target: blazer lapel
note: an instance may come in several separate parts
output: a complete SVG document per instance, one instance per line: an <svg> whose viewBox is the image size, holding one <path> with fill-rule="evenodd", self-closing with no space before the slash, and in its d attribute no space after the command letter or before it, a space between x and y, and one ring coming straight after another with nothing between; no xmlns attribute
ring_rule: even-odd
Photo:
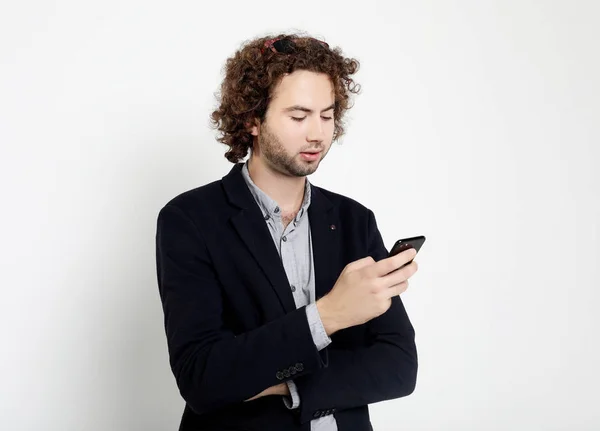
<svg viewBox="0 0 600 431"><path fill-rule="evenodd" d="M340 226L337 211L333 211L334 206L328 198L324 195L320 189L311 184L311 203L308 210L310 225L312 243L315 278L315 300L319 299L331 290L338 276L336 269L338 265L340 241L339 242Z"/></svg>
<svg viewBox="0 0 600 431"><path fill-rule="evenodd" d="M222 180L223 187L231 203L240 209L230 219L231 223L269 281L278 297L282 306L286 313L296 309L295 303L283 264L258 205L255 201L241 173L242 163L237 163ZM336 278L335 269L337 260L339 227L332 204L320 190L311 184L311 201L308 212L312 242L315 277L315 296L317 300L331 289Z"/></svg>
<svg viewBox="0 0 600 431"><path fill-rule="evenodd" d="M286 313L296 309L295 303L283 264L258 205L255 201L241 173L242 163L237 163L222 180L223 187L231 203L240 208L230 219L233 226L274 289Z"/></svg>

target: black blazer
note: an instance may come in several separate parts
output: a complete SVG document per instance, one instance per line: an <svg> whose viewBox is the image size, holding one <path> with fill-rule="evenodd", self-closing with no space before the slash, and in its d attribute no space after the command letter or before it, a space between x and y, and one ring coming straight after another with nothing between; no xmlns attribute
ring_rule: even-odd
<svg viewBox="0 0 600 431"><path fill-rule="evenodd" d="M400 297L395 295L389 311L366 323L336 332L329 346L318 352L312 338L304 307L296 308L284 268L261 212L241 174L242 163L238 163L222 179L183 193L169 201L159 212L156 236L157 274L171 368L181 395L186 402L179 430L253 430L257 431L310 430L310 420L333 413L340 431L372 431L367 404L409 395L416 388L417 356L413 329ZM317 299L329 293L346 264L369 255L377 261L388 255L377 226L373 212L354 200L313 185L308 213L312 237ZM298 409L288 410L280 396L270 396L244 402L265 389L291 379L296 383L301 401Z"/></svg>

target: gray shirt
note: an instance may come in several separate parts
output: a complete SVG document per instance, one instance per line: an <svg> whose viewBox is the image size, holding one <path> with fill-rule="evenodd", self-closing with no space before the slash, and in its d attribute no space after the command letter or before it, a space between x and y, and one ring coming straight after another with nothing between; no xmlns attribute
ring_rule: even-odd
<svg viewBox="0 0 600 431"><path fill-rule="evenodd" d="M246 161L241 172L253 196L261 210L283 264L297 309L306 305L306 312L313 340L319 351L331 344L331 340L327 335L318 312L315 302L315 284L312 245L308 209L311 198L311 186L306 178L304 197L301 207L294 219L284 229L279 205L258 187L254 183L250 177ZM311 420L311 431L338 431L335 417L331 414ZM301 402L296 386L292 380L288 380L287 384L289 388L291 397L283 397L284 404L290 409L298 408Z"/></svg>

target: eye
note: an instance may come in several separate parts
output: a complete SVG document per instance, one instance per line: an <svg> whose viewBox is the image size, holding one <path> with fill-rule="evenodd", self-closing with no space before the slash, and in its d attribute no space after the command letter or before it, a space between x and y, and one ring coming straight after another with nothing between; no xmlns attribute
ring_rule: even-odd
<svg viewBox="0 0 600 431"><path fill-rule="evenodd" d="M303 121L306 117L291 117L292 120L299 122ZM332 119L334 117L321 117L323 120L328 121Z"/></svg>

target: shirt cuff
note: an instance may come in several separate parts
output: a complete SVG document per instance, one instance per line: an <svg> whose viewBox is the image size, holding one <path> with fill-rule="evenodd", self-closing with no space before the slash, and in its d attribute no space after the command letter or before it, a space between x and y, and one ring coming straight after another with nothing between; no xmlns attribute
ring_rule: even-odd
<svg viewBox="0 0 600 431"><path fill-rule="evenodd" d="M284 403L288 409L297 409L300 404L300 400L298 390L296 384L291 380L286 381L290 392L291 400L289 396L284 396L283 399Z"/></svg>
<svg viewBox="0 0 600 431"><path fill-rule="evenodd" d="M319 314L318 309L315 302L313 302L306 307L306 312L310 329L314 343L319 351L323 349L329 345L332 340L328 337Z"/></svg>

